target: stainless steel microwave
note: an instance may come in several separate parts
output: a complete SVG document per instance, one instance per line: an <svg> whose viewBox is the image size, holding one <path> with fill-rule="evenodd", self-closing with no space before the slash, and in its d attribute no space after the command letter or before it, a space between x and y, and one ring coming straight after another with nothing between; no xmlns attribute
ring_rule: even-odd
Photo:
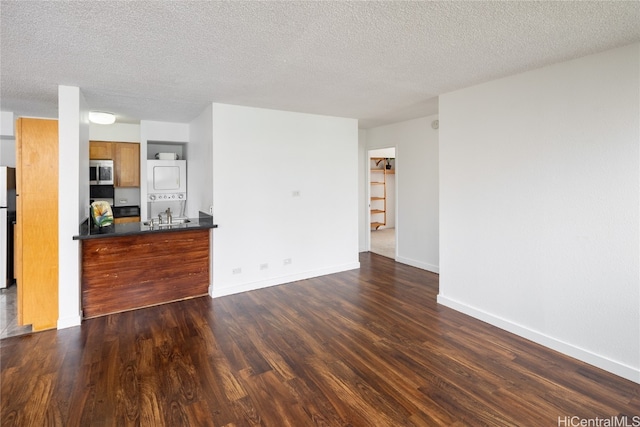
<svg viewBox="0 0 640 427"><path fill-rule="evenodd" d="M90 181L90 185L114 185L114 165L112 160L90 160L90 167L89 171Z"/></svg>

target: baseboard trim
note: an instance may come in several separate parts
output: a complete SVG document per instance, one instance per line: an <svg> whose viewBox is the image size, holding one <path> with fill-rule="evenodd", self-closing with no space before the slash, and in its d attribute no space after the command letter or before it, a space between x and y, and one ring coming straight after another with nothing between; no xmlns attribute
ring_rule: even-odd
<svg viewBox="0 0 640 427"><path fill-rule="evenodd" d="M640 384L640 369L635 368L615 361L581 348L528 328L492 314L439 294L437 298L438 303L512 333L554 350L636 383Z"/></svg>
<svg viewBox="0 0 640 427"><path fill-rule="evenodd" d="M58 330L77 326L80 326L82 318L78 315L79 316L75 316L63 318L58 319L57 324L57 328Z"/></svg>
<svg viewBox="0 0 640 427"><path fill-rule="evenodd" d="M210 288L210 294L212 298L221 297L239 293L270 287L302 280L341 272L360 268L360 263L356 262L317 270L312 270L265 280L245 283L229 287L217 288L214 286Z"/></svg>
<svg viewBox="0 0 640 427"><path fill-rule="evenodd" d="M398 256L395 260L398 262L435 273L439 274L439 266L411 259Z"/></svg>

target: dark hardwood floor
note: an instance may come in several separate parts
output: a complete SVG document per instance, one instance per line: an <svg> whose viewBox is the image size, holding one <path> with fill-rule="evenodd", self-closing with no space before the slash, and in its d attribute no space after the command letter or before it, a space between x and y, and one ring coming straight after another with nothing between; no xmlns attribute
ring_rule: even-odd
<svg viewBox="0 0 640 427"><path fill-rule="evenodd" d="M629 424L640 414L640 386L436 304L438 276L368 252L361 256L361 269L212 300L206 297L87 320L79 327L9 338L0 341L2 426L255 426L437 426L441 425L556 426L567 417L590 419L627 415Z"/></svg>

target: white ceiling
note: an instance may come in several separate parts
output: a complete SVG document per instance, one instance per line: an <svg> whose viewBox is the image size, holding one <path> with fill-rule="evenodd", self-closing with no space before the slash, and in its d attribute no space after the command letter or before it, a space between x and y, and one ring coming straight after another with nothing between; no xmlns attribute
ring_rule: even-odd
<svg viewBox="0 0 640 427"><path fill-rule="evenodd" d="M437 95L522 71L640 41L640 1L615 2L466 2L228 1L98 1L0 1L1 110L28 116L57 117L57 85L79 86L92 109L116 112L119 122L146 120L190 122L212 102L357 118L364 128L437 113Z"/></svg>

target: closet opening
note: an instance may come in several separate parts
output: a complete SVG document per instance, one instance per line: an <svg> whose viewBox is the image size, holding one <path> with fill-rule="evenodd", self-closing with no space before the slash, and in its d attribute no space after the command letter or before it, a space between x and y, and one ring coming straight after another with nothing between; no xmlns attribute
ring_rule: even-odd
<svg viewBox="0 0 640 427"><path fill-rule="evenodd" d="M374 253L394 259L396 258L396 175L396 162L395 147L369 150L369 197L368 201L370 232L370 251Z"/></svg>

